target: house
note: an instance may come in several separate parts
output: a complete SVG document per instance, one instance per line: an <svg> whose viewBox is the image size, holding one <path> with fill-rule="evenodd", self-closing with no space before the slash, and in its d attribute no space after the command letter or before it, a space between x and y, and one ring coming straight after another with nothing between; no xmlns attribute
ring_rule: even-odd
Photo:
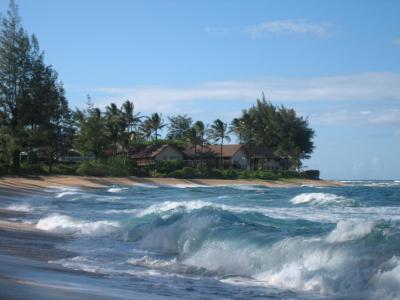
<svg viewBox="0 0 400 300"><path fill-rule="evenodd" d="M63 155L59 157L59 162L66 163L78 163L84 161L94 160L95 159L94 155L85 155L81 154L78 150L72 149L70 149Z"/></svg>
<svg viewBox="0 0 400 300"><path fill-rule="evenodd" d="M197 165L199 163L204 164L209 167L218 167L221 155L221 145L206 145L208 146L201 147L199 146L195 148L194 147L186 148L184 151L185 160L189 162L193 165ZM238 144L232 144L228 145L223 145L222 150L222 159L224 167L232 167L236 168L245 169L247 165L246 153L242 145Z"/></svg>
<svg viewBox="0 0 400 300"><path fill-rule="evenodd" d="M275 155L271 149L266 148L257 146L247 147L246 151L251 161L252 168L255 170L266 170L275 171L284 169L288 169L290 166L289 161L283 159Z"/></svg>
<svg viewBox="0 0 400 300"><path fill-rule="evenodd" d="M136 162L138 166L146 166L151 165L160 160L166 161L167 160L183 160L183 154L177 147L170 145L166 144L162 144L156 145L147 145L140 147L133 147L128 150L128 157Z"/></svg>

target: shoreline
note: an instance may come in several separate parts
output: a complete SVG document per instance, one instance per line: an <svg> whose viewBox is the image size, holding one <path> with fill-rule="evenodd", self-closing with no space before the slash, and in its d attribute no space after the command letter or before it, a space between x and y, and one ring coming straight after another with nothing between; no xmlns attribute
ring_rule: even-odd
<svg viewBox="0 0 400 300"><path fill-rule="evenodd" d="M57 175L25 177L16 176L0 177L0 196L9 194L14 196L18 194L22 195L37 192L44 188L76 187L87 188L97 188L116 185L124 185L131 186L145 184L159 186L174 186L178 185L209 186L240 185L258 185L273 188L296 187L303 186L326 187L332 187L345 186L346 184L338 181L330 180L291 179L273 180L222 179L188 179L166 178L130 177L102 177L80 176Z"/></svg>
<svg viewBox="0 0 400 300"><path fill-rule="evenodd" d="M53 176L42 176L26 177L16 176L0 177L0 202L8 198L21 197L44 193L43 189L50 188L76 187L79 188L99 188L113 186L121 186L150 185L166 187L181 186L217 186L240 185L257 185L272 188L287 188L304 186L323 187L333 187L344 186L347 184L336 181L326 180L292 179L271 181L263 180L255 180L235 179L231 180L221 179L187 179L165 178L124 177L101 177L81 176L55 175ZM43 236L51 238L61 238L64 236L47 232L36 228L34 224L30 224L8 219L15 217L26 215L30 213L6 208L0 208L0 232L11 234L26 234L34 236Z"/></svg>

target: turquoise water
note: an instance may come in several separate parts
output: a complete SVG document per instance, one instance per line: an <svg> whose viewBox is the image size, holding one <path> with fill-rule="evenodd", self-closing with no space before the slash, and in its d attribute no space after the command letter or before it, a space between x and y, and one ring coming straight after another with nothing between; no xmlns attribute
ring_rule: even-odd
<svg viewBox="0 0 400 300"><path fill-rule="evenodd" d="M352 181L345 187L322 188L309 186L294 188L268 188L250 185L235 185L222 187L207 187L196 185L161 187L146 185L130 187L118 186L97 189L49 188L42 194L16 200L10 199L9 208L31 212L22 221L33 223L37 228L67 235L71 238L57 242L57 248L74 252L76 256L51 261L51 265L61 265L68 269L87 272L91 284L97 288L115 288L168 298L195 299L400 299L400 181Z"/></svg>

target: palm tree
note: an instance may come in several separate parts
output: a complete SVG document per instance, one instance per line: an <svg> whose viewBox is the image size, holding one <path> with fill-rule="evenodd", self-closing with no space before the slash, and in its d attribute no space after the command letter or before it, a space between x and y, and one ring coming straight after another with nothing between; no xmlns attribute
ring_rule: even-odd
<svg viewBox="0 0 400 300"><path fill-rule="evenodd" d="M147 125L151 130L154 134L154 138L157 142L158 135L159 137L158 130L159 130L166 126L166 125L163 120L161 114L155 113L154 113L145 121L147 121Z"/></svg>
<svg viewBox="0 0 400 300"><path fill-rule="evenodd" d="M126 122L127 130L128 135L130 140L132 140L132 135L134 135L134 131L140 123L141 119L140 113L134 113L134 105L132 101L126 100L122 105L122 111Z"/></svg>
<svg viewBox="0 0 400 300"><path fill-rule="evenodd" d="M223 122L220 119L216 119L211 126L210 132L210 136L214 141L215 142L219 142L220 140L220 167L223 168L223 146L224 140L230 142L230 138L227 131L227 124Z"/></svg>
<svg viewBox="0 0 400 300"><path fill-rule="evenodd" d="M122 113L118 108L115 103L111 103L110 106L106 106L106 112L107 126L110 138L112 142L112 162L114 162L114 160L116 153L118 145L118 142L121 140L124 129L124 121L122 115Z"/></svg>
<svg viewBox="0 0 400 300"><path fill-rule="evenodd" d="M242 117L233 119L232 123L231 121L230 132L235 133L238 137L240 143L245 146L247 154L247 159L249 163L248 166L251 171L252 169L252 148L254 137L253 130L254 132L254 120L252 116L245 110L242 113Z"/></svg>

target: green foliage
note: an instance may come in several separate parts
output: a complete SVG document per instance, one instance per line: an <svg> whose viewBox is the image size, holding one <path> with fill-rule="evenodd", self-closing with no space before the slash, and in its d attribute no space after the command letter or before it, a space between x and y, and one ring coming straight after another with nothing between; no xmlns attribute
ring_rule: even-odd
<svg viewBox="0 0 400 300"><path fill-rule="evenodd" d="M48 174L48 168L46 165L42 164L35 164L21 163L21 167L18 171L18 174L23 175L44 175Z"/></svg>
<svg viewBox="0 0 400 300"><path fill-rule="evenodd" d="M17 172L20 166L20 152L30 150L34 148L41 148L46 155L50 163L71 145L73 131L70 112L62 84L58 79L57 73L51 66L44 64L44 53L40 50L38 41L34 35L30 37L22 26L15 1L11 1L6 17L1 19L0 36L0 130L2 135L6 135L6 139L1 140L2 159L6 158L8 164L13 164L13 169Z"/></svg>
<svg viewBox="0 0 400 300"><path fill-rule="evenodd" d="M160 136L159 131L160 130L166 126L163 119L162 120L162 115L158 113L153 113L151 116L147 117L147 118L141 125L141 130L143 134L143 135L146 139L150 139L152 138L157 141Z"/></svg>
<svg viewBox="0 0 400 300"><path fill-rule="evenodd" d="M170 122L168 128L167 139L178 140L184 140L187 135L187 133L190 129L192 124L192 118L187 116L188 115L177 115L179 116L174 116L168 118Z"/></svg>
<svg viewBox="0 0 400 300"><path fill-rule="evenodd" d="M238 175L238 172L233 169L226 169L228 170L223 170L221 176L222 174L222 178L227 179L237 179Z"/></svg>
<svg viewBox="0 0 400 300"><path fill-rule="evenodd" d="M109 160L97 161L88 161L82 162L79 166L76 171L77 175L98 176L98 177L111 176L120 177L134 175L136 167L131 163L125 165L122 159L118 158L113 161Z"/></svg>
<svg viewBox="0 0 400 300"><path fill-rule="evenodd" d="M308 120L298 116L293 109L289 109L283 106L277 107L271 103L266 101L263 93L262 100L258 99L256 105L249 109L243 111L242 116L233 120L231 124L231 131L237 135L241 144L247 148L250 154L254 147L271 151L277 156L283 159L290 160L299 168L301 164L301 159L307 159L313 151L314 145L312 140L315 134L313 130L309 127Z"/></svg>
<svg viewBox="0 0 400 300"><path fill-rule="evenodd" d="M155 167L154 167L157 172L167 174L172 172L183 168L183 161L179 160L172 160L166 161L158 160L160 161L156 161Z"/></svg>
<svg viewBox="0 0 400 300"><path fill-rule="evenodd" d="M279 178L278 174L274 173L270 171L259 170L261 171L252 172L254 173L250 175L254 178L256 178L264 180L277 180Z"/></svg>
<svg viewBox="0 0 400 300"><path fill-rule="evenodd" d="M318 170L307 170L302 172L301 171L301 176L304 178L308 179L319 180L320 178L320 171Z"/></svg>
<svg viewBox="0 0 400 300"><path fill-rule="evenodd" d="M63 175L75 175L77 174L77 170L79 166L78 164L56 164L53 166L52 173L52 174Z"/></svg>

